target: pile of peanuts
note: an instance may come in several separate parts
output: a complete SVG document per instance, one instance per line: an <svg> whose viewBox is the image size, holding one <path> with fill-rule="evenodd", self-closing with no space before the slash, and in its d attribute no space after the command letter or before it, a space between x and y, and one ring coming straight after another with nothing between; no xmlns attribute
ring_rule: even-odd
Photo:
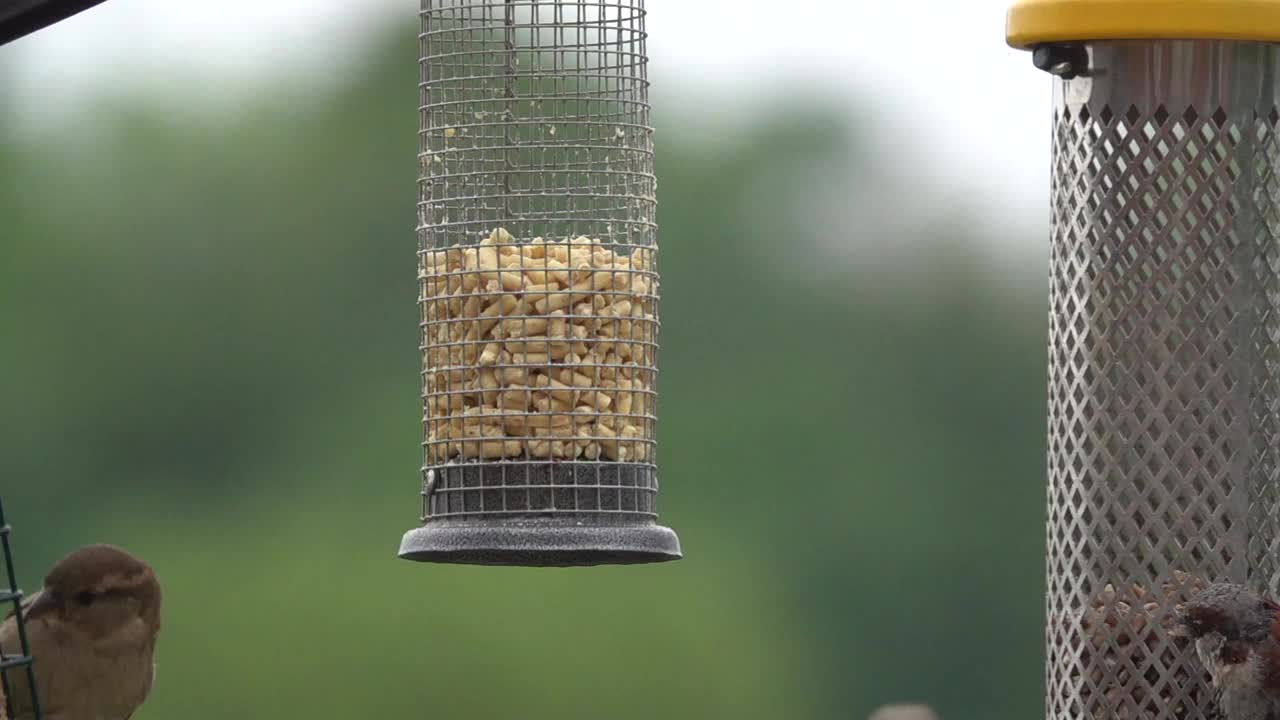
<svg viewBox="0 0 1280 720"><path fill-rule="evenodd" d="M1083 704L1104 716L1127 720L1159 716L1159 708L1176 702L1174 688L1186 689L1191 699L1191 708L1179 703L1172 710L1177 718L1194 716L1195 708L1212 706L1207 678L1193 657L1182 663L1177 662L1177 653L1189 643L1184 637L1169 637L1168 632L1177 621L1172 608L1208 586L1204 580L1175 571L1172 578L1161 583L1159 598L1147 587L1136 584L1118 590L1110 584L1093 597L1081 616L1085 639L1080 655L1080 663L1091 668L1090 681L1081 685L1080 693ZM1129 667L1144 668L1144 659L1160 648L1161 635L1173 639L1173 647L1164 646L1161 665L1175 667L1173 682L1163 684L1158 695L1151 694L1151 679L1131 678Z"/></svg>
<svg viewBox="0 0 1280 720"><path fill-rule="evenodd" d="M423 315L425 424L427 461L516 459L649 461L656 343L656 281L652 248L635 248L627 256L594 239L516 241L501 227L476 245L424 251L420 269Z"/></svg>

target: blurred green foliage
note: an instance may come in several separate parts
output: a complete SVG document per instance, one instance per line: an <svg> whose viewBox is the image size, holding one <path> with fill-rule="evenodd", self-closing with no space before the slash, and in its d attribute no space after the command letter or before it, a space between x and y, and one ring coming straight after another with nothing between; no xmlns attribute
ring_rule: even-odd
<svg viewBox="0 0 1280 720"><path fill-rule="evenodd" d="M886 701L932 702L946 718L1018 719L1041 712L1044 299L986 271L972 253L978 239L967 218L942 218L925 238L877 237L887 250L910 239L926 251L873 286L859 284L858 255L833 255L829 234L875 234L875 227L797 228L783 206L761 225L745 199L803 195L806 169L846 158L851 205L886 172L870 156L873 132L797 93L713 144L699 140L697 107L657 99L663 286L661 417L662 520L679 531L688 558L671 565L562 571L423 566L394 559L398 539L417 519L419 423L414 253L416 51L413 36L395 34L354 82L321 96L282 93L252 102L228 124L174 121L162 102L103 104L62 137L22 138L0 125L0 377L5 378L0 485L15 524L19 566L29 590L57 556L82 543L107 540L129 548L156 564L167 594L156 692L136 719L241 717L802 718L860 717Z"/></svg>

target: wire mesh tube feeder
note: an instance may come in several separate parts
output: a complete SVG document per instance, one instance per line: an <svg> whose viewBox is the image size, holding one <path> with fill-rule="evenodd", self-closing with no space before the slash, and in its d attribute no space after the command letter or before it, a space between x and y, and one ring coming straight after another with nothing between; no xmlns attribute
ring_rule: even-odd
<svg viewBox="0 0 1280 720"><path fill-rule="evenodd" d="M1035 65L1055 76L1049 278L1048 492L1046 717L1051 718L1214 718L1214 697L1189 645L1168 633L1175 606L1207 581L1229 580L1275 593L1280 574L1280 183L1280 2L1248 0L1020 0L1010 9L1006 27L1009 44L1032 51Z"/></svg>
<svg viewBox="0 0 1280 720"><path fill-rule="evenodd" d="M424 450L422 525L404 535L399 556L412 560L478 564L557 566L658 562L682 556L675 532L657 524L656 408L658 293L654 156L649 114L644 0L423 0L421 16L419 259Z"/></svg>

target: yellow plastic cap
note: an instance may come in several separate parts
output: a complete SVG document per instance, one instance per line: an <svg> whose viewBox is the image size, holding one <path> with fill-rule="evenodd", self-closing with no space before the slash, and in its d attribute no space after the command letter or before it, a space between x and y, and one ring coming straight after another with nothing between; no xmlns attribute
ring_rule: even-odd
<svg viewBox="0 0 1280 720"><path fill-rule="evenodd" d="M1047 42L1130 39L1187 39L1280 42L1280 0L1016 0L1007 12L1006 39L1010 46L1023 49Z"/></svg>

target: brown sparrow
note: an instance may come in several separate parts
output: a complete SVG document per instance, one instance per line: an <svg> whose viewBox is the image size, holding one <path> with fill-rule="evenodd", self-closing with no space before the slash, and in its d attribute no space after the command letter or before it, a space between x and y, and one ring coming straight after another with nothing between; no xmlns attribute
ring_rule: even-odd
<svg viewBox="0 0 1280 720"><path fill-rule="evenodd" d="M1192 638L1200 662L1209 675L1216 693L1219 713L1226 720L1273 720L1280 717L1280 605L1245 587L1227 583L1217 583L1202 591L1178 609L1179 624L1173 634Z"/></svg>
<svg viewBox="0 0 1280 720"><path fill-rule="evenodd" d="M119 548L108 545L92 545L73 552L55 564L44 580L43 589L24 601L22 611L34 665L43 720L128 720L150 693L155 675L153 655L160 623L161 589L150 566ZM10 720L30 720L33 716L25 669L7 672L15 717ZM0 650L9 655L20 651L14 617L0 624Z"/></svg>

